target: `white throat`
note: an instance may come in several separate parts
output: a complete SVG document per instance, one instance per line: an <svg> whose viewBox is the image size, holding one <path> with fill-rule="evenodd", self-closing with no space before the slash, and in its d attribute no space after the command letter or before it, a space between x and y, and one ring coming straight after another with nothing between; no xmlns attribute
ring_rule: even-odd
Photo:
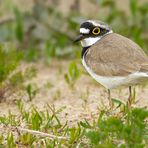
<svg viewBox="0 0 148 148"><path fill-rule="evenodd" d="M81 43L82 47L87 47L92 45L101 39L101 37L88 37L90 38L86 38L82 40L81 39Z"/></svg>
<svg viewBox="0 0 148 148"><path fill-rule="evenodd" d="M86 47L91 46L101 39L103 37L90 37L86 38L82 40L81 39L81 43L82 47ZM110 31L106 34L105 35L112 33L114 32L112 30Z"/></svg>

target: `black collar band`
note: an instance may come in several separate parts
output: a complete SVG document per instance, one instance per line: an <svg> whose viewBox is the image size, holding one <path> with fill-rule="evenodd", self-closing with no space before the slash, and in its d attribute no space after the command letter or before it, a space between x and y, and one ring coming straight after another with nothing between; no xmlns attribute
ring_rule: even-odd
<svg viewBox="0 0 148 148"><path fill-rule="evenodd" d="M88 49L90 46L86 46L88 47L83 47L81 54L81 58L83 58L83 57L86 53Z"/></svg>

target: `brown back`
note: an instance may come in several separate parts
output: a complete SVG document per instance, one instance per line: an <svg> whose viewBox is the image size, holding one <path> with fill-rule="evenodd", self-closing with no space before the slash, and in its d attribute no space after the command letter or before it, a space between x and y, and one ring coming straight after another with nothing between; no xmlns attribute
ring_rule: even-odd
<svg viewBox="0 0 148 148"><path fill-rule="evenodd" d="M86 64L92 71L101 76L126 76L132 73L137 71L141 71L148 72L148 59L146 55L142 49L135 43L127 38L115 33L112 33L105 36L99 41L89 48L87 53L85 55L85 60Z"/></svg>

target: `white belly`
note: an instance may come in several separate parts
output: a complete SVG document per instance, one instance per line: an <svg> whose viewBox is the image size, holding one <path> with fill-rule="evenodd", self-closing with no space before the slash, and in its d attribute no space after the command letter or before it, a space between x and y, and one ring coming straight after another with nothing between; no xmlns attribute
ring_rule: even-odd
<svg viewBox="0 0 148 148"><path fill-rule="evenodd" d="M94 73L86 64L84 58L82 59L82 63L85 68L92 77L98 82L106 88L109 89L113 89L118 87L129 86L138 84L143 83L147 81L148 81L148 73L138 72L136 72L125 77L121 76L105 77L107 76L100 76Z"/></svg>

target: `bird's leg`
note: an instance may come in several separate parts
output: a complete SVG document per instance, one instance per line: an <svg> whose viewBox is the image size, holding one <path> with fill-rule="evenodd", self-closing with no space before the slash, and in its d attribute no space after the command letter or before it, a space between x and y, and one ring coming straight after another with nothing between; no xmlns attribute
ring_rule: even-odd
<svg viewBox="0 0 148 148"><path fill-rule="evenodd" d="M132 89L130 85L129 87L129 95L127 104L129 109L131 108L132 100Z"/></svg>
<svg viewBox="0 0 148 148"><path fill-rule="evenodd" d="M108 95L109 105L111 108L112 110L113 108L113 103L111 97L111 92L109 88L108 90Z"/></svg>

